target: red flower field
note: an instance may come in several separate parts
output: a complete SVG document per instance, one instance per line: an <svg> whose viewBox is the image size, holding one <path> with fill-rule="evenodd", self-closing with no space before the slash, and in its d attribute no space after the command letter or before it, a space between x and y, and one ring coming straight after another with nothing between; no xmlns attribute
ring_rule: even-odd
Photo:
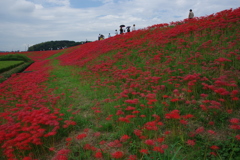
<svg viewBox="0 0 240 160"><path fill-rule="evenodd" d="M240 8L225 10L208 16L164 24L158 24L139 30L105 39L66 49L54 51L26 52L21 53L36 61L26 70L32 72L14 74L12 77L0 84L0 115L1 119L0 130L0 159L17 160L45 159L62 160L68 159L87 160L97 159L101 160L116 159L126 160L171 159L179 160L236 159L240 159L240 40Z"/></svg>

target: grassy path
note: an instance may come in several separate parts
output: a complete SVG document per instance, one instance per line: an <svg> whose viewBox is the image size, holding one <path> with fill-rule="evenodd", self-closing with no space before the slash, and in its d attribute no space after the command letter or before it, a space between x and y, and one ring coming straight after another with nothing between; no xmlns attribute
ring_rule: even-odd
<svg viewBox="0 0 240 160"><path fill-rule="evenodd" d="M92 106L93 105L91 100L87 99L83 92L81 92L81 87L82 87L79 80L79 76L77 73L77 68L75 68L71 66L60 66L58 60L53 60L52 63L53 69L51 73L52 77L49 82L49 87L52 88L58 88L55 90L55 94L64 94L63 98L60 100L59 105L61 105L61 109L69 116L73 116L69 114L71 113L69 112L76 112L76 115L81 115L81 118L78 119L80 122L83 121L87 122L88 120L87 116L83 116L86 114L87 115L88 108ZM84 123L82 127L84 127L85 123Z"/></svg>

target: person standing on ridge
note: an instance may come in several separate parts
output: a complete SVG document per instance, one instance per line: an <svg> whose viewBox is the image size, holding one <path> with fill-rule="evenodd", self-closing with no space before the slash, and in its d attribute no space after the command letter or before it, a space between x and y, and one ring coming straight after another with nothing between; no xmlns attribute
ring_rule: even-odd
<svg viewBox="0 0 240 160"><path fill-rule="evenodd" d="M98 39L99 40L100 40L101 34L99 34Z"/></svg>
<svg viewBox="0 0 240 160"><path fill-rule="evenodd" d="M130 26L127 27L127 32L130 32Z"/></svg>
<svg viewBox="0 0 240 160"><path fill-rule="evenodd" d="M132 31L135 31L136 30L135 25L136 24L133 24Z"/></svg>
<svg viewBox="0 0 240 160"><path fill-rule="evenodd" d="M118 35L118 33L116 29L115 31L115 35Z"/></svg>
<svg viewBox="0 0 240 160"><path fill-rule="evenodd" d="M111 36L109 32L108 38L112 37Z"/></svg>
<svg viewBox="0 0 240 160"><path fill-rule="evenodd" d="M120 27L120 34L123 34L123 29L124 28Z"/></svg>
<svg viewBox="0 0 240 160"><path fill-rule="evenodd" d="M194 18L194 13L193 13L191 8L189 14L188 18L190 19Z"/></svg>

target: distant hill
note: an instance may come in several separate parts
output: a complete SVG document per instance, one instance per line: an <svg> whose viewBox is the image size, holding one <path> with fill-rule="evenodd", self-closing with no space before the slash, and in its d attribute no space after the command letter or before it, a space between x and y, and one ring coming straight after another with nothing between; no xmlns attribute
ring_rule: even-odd
<svg viewBox="0 0 240 160"><path fill-rule="evenodd" d="M74 46L79 45L87 42L85 41L78 42L65 40L61 40L59 41L50 41L44 42L37 44L34 45L29 47L28 50L29 51L36 51L51 50L56 50L65 48ZM89 42L91 41L86 41Z"/></svg>

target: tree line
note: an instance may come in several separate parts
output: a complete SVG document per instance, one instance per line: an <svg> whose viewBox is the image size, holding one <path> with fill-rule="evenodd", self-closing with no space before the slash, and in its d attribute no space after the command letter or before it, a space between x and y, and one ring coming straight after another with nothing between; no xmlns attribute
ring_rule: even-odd
<svg viewBox="0 0 240 160"><path fill-rule="evenodd" d="M59 41L50 41L44 42L37 44L34 45L29 47L28 50L29 51L37 51L52 50L56 50L65 48L74 46L82 44L89 42L91 41L84 41L78 42L65 40L61 40Z"/></svg>

